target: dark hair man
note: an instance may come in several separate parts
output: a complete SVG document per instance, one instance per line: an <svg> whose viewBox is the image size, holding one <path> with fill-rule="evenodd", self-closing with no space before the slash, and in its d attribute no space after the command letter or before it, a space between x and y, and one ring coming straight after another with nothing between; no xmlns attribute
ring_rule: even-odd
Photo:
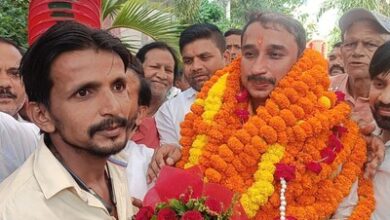
<svg viewBox="0 0 390 220"><path fill-rule="evenodd" d="M215 25L209 24L196 24L189 27L182 32L180 36L179 45L183 63L183 73L191 88L181 93L174 98L164 103L157 112L155 118L158 131L160 135L160 144L171 144L179 146L180 130L180 124L184 119L185 114L190 111L190 107L194 101L197 93L201 89L203 85L212 75L216 70L220 69L224 66L223 55L225 48L225 40L220 30Z"/></svg>
<svg viewBox="0 0 390 220"><path fill-rule="evenodd" d="M224 33L224 35L226 42L226 50L224 54L225 62L226 66L228 64L240 55L241 55L241 40L242 30L238 29L230 29Z"/></svg>
<svg viewBox="0 0 390 220"><path fill-rule="evenodd" d="M384 161L379 166L377 171L373 179L375 198L376 200L375 205L375 209L370 219L377 220L387 219L389 217L390 213L388 206L390 202L390 191L389 180L390 176L389 172L390 168L390 90L390 40L377 49L372 58L369 68L371 83L369 95L369 101L371 110L377 124L381 130L380 137L385 142L386 150ZM345 218L350 216L353 207L356 205L358 197L357 190L357 183L352 188L349 197L346 198L340 206L334 217L335 218Z"/></svg>
<svg viewBox="0 0 390 220"><path fill-rule="evenodd" d="M127 118L135 118L137 112L133 105L137 106L136 93L129 93L127 87L132 85L128 84L126 73L131 55L121 42L105 31L91 29L77 23L68 21L58 23L52 27L31 46L22 60L21 73L30 102L27 111L28 115L44 134L38 148L22 167L0 185L0 212L4 219L109 219L113 218L125 220L132 217L132 207L129 203L124 168L108 161L108 157L121 151L126 145L128 138L128 127L133 123Z"/></svg>
<svg viewBox="0 0 390 220"><path fill-rule="evenodd" d="M0 111L9 114L15 118L20 119L18 112L23 106L26 100L26 96L24 87L19 71L19 65L23 54L21 48L12 41L2 37L0 37Z"/></svg>
<svg viewBox="0 0 390 220"><path fill-rule="evenodd" d="M353 124L349 118L349 114L345 114L338 119L333 116L324 116L324 121L329 122L327 126L321 126L322 120L318 122L322 130L311 137L315 124L302 129L302 133L287 132L302 123L307 123L319 114L327 114L339 107L348 108L344 102L333 106L321 101L328 93L324 91L329 84L322 79L327 78L327 69L319 70L317 63L325 63L320 54L310 50L305 53L306 37L304 29L300 23L294 19L278 13L259 13L251 16L243 31L242 40L242 58L226 68L222 74L207 83L209 88L225 87L221 94L214 95L211 88L207 95L203 93L192 107L193 111L183 123L183 158L177 166L187 168L199 166L207 181L224 185L241 195L240 201L250 218L263 219L326 219L333 213L333 209L323 209L321 203L328 204L330 199L317 197L317 190L311 190L319 175L308 173L314 170L306 164L315 157L319 156L317 162L322 163L331 157L320 152L330 150L333 154L333 149L327 148L328 135L332 133L332 127L346 123ZM281 164L276 165L281 172L286 172L275 179L271 178L270 182L274 187L280 180L281 190L262 197L257 197L264 190L263 183L267 184L269 175L263 174L262 164L267 163L265 157L275 157L269 161L279 161L273 153L257 153L261 151L271 152L275 145L283 145ZM170 146L163 146L156 150L150 168L149 175L153 178L162 166L174 164L179 158ZM342 191L339 184L332 182L335 178L328 172L317 185L329 184L328 189L321 189L332 197L332 204L337 205L348 192L331 195L334 189L338 192ZM365 146L357 129L350 129L349 134L356 137L355 149L365 152ZM289 183L283 176L298 175L307 178L313 185L308 186L293 180ZM350 151L343 161L332 160L333 169L345 171L343 165L352 156ZM312 202L287 206L290 201L298 201L302 196L313 198ZM296 183L304 194L298 194L284 190L287 185L291 186ZM267 199L275 195L282 199L276 205ZM361 168L365 160L364 154L356 164ZM208 100L219 101L220 105L207 104ZM286 136L280 134L285 126L295 126L286 128ZM285 111L295 111L287 117L283 116ZM352 175L354 179L360 175L357 169ZM296 122L290 124L289 120L295 116L301 119L292 119ZM299 144L298 148L294 147L296 143L307 143L308 141L314 144ZM298 213L294 210L309 210L313 211ZM246 105L243 109L239 109L242 102ZM350 187L353 183L350 181L345 187ZM247 110L244 115L238 110ZM320 72L322 77L315 78ZM322 106L318 106L319 101Z"/></svg>
<svg viewBox="0 0 390 220"><path fill-rule="evenodd" d="M174 80L176 78L178 70L178 61L175 53L173 49L164 42L152 42L142 47L135 56L142 62L145 79L150 83L152 93L152 97L151 104L149 108L148 116L153 116L161 105L162 103L166 101L169 91L172 89Z"/></svg>
<svg viewBox="0 0 390 220"><path fill-rule="evenodd" d="M329 71L329 75L332 76L340 74L344 74L344 67L342 58L341 53L341 48L342 44L343 43L339 42L335 44L334 43L332 51L328 54Z"/></svg>

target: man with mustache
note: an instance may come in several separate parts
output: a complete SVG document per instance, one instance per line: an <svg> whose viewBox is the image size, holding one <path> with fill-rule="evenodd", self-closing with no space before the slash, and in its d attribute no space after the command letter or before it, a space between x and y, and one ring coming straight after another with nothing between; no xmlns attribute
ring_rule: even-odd
<svg viewBox="0 0 390 220"><path fill-rule="evenodd" d="M226 42L226 49L224 53L225 62L225 66L229 64L235 59L239 56L241 55L241 40L242 30L238 29L230 29L224 33L224 35Z"/></svg>
<svg viewBox="0 0 390 220"><path fill-rule="evenodd" d="M0 185L0 215L2 219L130 219L133 211L128 196L125 169L107 160L112 155L117 153L125 147L128 139L129 119L136 115L137 101L135 93L128 93L128 86L135 86L128 83L126 72L131 56L120 40L101 30L92 29L69 20L55 25L42 35L30 48L22 60L21 73L30 102L27 111L30 118L44 133L44 137L40 140L38 148L26 162Z"/></svg>
<svg viewBox="0 0 390 220"><path fill-rule="evenodd" d="M23 105L26 100L26 96L24 87L19 71L19 64L22 57L22 51L20 47L10 40L0 37L0 111L9 114L14 117L18 119L21 117L17 114Z"/></svg>
<svg viewBox="0 0 390 220"><path fill-rule="evenodd" d="M340 74L344 74L344 68L343 61L341 55L341 47L342 43L340 42L339 42L335 44L334 43L332 51L330 52L328 56L329 68L329 74L330 76L334 76Z"/></svg>
<svg viewBox="0 0 390 220"><path fill-rule="evenodd" d="M223 54L225 50L225 40L220 30L215 25L209 24L196 24L189 27L182 32L180 37L179 44L183 62L183 73L191 87L174 98L164 103L157 112L155 117L158 131L160 136L160 144L171 144L179 146L180 132L180 124L184 119L185 114L189 112L191 104L194 102L197 92L199 92L205 82L210 79L213 73L224 66Z"/></svg>
<svg viewBox="0 0 390 220"><path fill-rule="evenodd" d="M31 123L26 123L18 113L22 107L26 100L25 90L19 70L19 64L22 57L22 49L12 41L6 38L0 37L0 110L2 117L0 129L0 183L15 170L24 163L24 162L35 149L39 136L39 129ZM3 115L7 113L10 117Z"/></svg>
<svg viewBox="0 0 390 220"><path fill-rule="evenodd" d="M386 154L383 162L378 168L373 180L376 203L375 210L371 217L372 220L380 220L387 219L390 215L388 204L390 204L390 184L389 180L390 176L390 40L377 49L371 61L369 71L370 72L371 84L369 95L369 101L371 110L377 124L381 131L379 136L384 141L386 148ZM350 194L343 202L333 218L340 219L348 217L351 213L351 209L355 206L358 199L357 186L355 183Z"/></svg>

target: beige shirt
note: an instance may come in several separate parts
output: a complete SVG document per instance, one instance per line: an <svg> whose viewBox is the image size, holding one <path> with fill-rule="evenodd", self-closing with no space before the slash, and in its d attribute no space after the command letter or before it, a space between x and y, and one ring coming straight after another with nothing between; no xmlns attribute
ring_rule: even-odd
<svg viewBox="0 0 390 220"><path fill-rule="evenodd" d="M29 157L23 165L3 182L0 185L0 220L28 219L31 220L83 220L111 220L115 218L110 215L102 203L93 195L81 189L69 173L54 156L44 143L43 138L40 141L38 149ZM127 192L127 183L125 169L108 161L108 166L110 173L115 195L117 212L119 220L130 220L133 214L133 208Z"/></svg>

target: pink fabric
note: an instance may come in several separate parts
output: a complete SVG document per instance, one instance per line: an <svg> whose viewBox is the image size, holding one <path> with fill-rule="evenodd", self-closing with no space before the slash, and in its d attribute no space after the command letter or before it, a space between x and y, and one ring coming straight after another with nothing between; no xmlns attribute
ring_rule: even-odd
<svg viewBox="0 0 390 220"><path fill-rule="evenodd" d="M133 135L132 140L138 144L143 144L150 148L157 148L160 144L159 135L157 130L156 123L154 117L147 117L142 120L142 122L139 126L135 134Z"/></svg>
<svg viewBox="0 0 390 220"><path fill-rule="evenodd" d="M345 95L345 101L346 101L351 105L352 109L352 116L351 114L352 119L359 123L367 124L374 123L374 119L369 105L369 101L368 98L360 97L356 98L356 99L349 93L348 86L348 82L349 78L348 74L341 74L330 77L331 84L330 82L330 90L334 92L339 91L343 92Z"/></svg>

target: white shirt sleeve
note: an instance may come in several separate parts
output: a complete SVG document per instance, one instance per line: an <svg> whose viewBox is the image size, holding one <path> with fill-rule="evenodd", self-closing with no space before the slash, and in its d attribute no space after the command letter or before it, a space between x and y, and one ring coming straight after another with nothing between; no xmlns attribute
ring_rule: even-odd
<svg viewBox="0 0 390 220"><path fill-rule="evenodd" d="M32 153L37 147L39 139L39 130L36 126L31 123L24 122L20 122L16 120L12 117L6 113L0 112L0 182L1 182L19 167L24 163L24 162Z"/></svg>
<svg viewBox="0 0 390 220"><path fill-rule="evenodd" d="M334 214L331 219L334 220L348 219L349 217L352 213L354 209L357 204L358 200L358 191L357 193L358 187L358 183L359 182L355 181L352 186L351 189L350 194L345 198L343 200L340 204L338 208Z"/></svg>
<svg viewBox="0 0 390 220"><path fill-rule="evenodd" d="M180 132L179 134L180 129L179 126L181 125L176 124L176 119L171 109L170 101L167 101L160 107L155 116L156 124L160 137L160 143L163 144L173 144L179 146ZM181 106L176 106L176 108L181 108Z"/></svg>
<svg viewBox="0 0 390 220"><path fill-rule="evenodd" d="M142 200L147 192L151 186L147 184L147 170L150 162L153 155L154 151L153 149L149 148L142 144L137 144L132 141L128 141L125 151L128 157L128 164L126 170L127 175L128 179L128 185L130 197L133 197Z"/></svg>

